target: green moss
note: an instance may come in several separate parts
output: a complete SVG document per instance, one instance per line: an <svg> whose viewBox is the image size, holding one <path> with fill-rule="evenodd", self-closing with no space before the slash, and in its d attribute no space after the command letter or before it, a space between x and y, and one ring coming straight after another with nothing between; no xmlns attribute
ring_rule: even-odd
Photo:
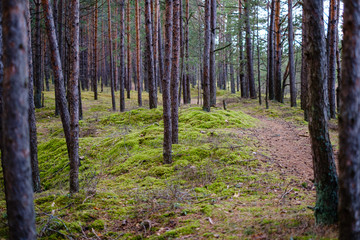
<svg viewBox="0 0 360 240"><path fill-rule="evenodd" d="M98 219L94 221L89 225L89 228L94 228L92 229L97 230L99 231L104 230L105 224L105 222L103 220L99 219Z"/></svg>

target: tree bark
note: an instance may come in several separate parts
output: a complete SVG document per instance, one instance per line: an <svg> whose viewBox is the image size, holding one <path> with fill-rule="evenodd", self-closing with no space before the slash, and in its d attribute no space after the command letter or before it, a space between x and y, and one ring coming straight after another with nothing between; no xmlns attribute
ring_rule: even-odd
<svg viewBox="0 0 360 240"><path fill-rule="evenodd" d="M120 69L119 73L120 83L119 81L120 87L120 112L124 112L125 110L125 48L124 43L125 21L124 22L125 16L125 4L124 0L120 0L119 4L120 18L120 50L119 48L120 54Z"/></svg>
<svg viewBox="0 0 360 240"><path fill-rule="evenodd" d="M292 12L292 0L288 0L288 32L289 52L289 66L290 86L290 97L291 107L296 107L297 103L296 102L296 92L297 94L296 87L295 71L294 58L293 39L293 31Z"/></svg>
<svg viewBox="0 0 360 240"><path fill-rule="evenodd" d="M36 239L35 217L31 176L30 153L28 114L29 109L28 102L29 95L27 85L28 77L28 44L26 18L25 18L27 9L25 1L15 0L2 0L0 9L3 17L2 27L3 35L3 55L4 72L2 84L3 89L2 116L2 140L3 146L1 155L3 160L3 174L4 178L8 225L9 227L9 239Z"/></svg>
<svg viewBox="0 0 360 240"><path fill-rule="evenodd" d="M268 72L267 76L268 86L268 97L271 101L275 98L274 85L274 73L275 67L274 69L275 64L274 59L274 28L275 4L275 0L271 0L270 18L270 22L268 34Z"/></svg>
<svg viewBox="0 0 360 240"><path fill-rule="evenodd" d="M307 37L306 20L306 14L304 14L305 9L303 5L302 24L302 44L301 48L302 54L301 52L302 57L301 76L301 107L304 111L304 120L308 122L308 70L306 57L307 57L305 53L307 44L307 40L308 36Z"/></svg>
<svg viewBox="0 0 360 240"><path fill-rule="evenodd" d="M34 86L35 90L34 97L34 103L36 108L41 108L41 104L42 84L41 74L42 70L41 65L42 60L41 47L41 38L40 36L41 32L40 21L40 17L41 7L40 0L34 1L35 3L35 32L34 36L35 40L35 49L34 76Z"/></svg>
<svg viewBox="0 0 360 240"><path fill-rule="evenodd" d="M140 66L140 15L139 11L140 12L138 0L136 0L135 3L135 14L136 34L136 70L137 84L138 100L138 104L140 108L142 105L142 90L141 85Z"/></svg>
<svg viewBox="0 0 360 240"><path fill-rule="evenodd" d="M340 130L339 133L340 146L339 157L339 183L340 187L339 195L340 199L339 210L339 240L354 240L360 238L360 218L359 214L360 204L359 198L360 192L360 173L358 170L360 166L360 103L360 55L358 54L360 49L360 33L358 30L360 27L360 0L351 1L347 0L344 3L343 44L342 73L342 79L340 95L341 100L339 123Z"/></svg>
<svg viewBox="0 0 360 240"><path fill-rule="evenodd" d="M172 46L173 42L172 38L173 30L173 0L166 0L165 3L166 16L165 27L165 58L164 69L162 83L162 91L163 109L164 131L163 154L164 163L169 164L172 162L172 132L171 107L171 103L170 86L171 78L172 50Z"/></svg>
<svg viewBox="0 0 360 240"><path fill-rule="evenodd" d="M309 104L312 108L309 108L309 129L312 147L314 173L314 177L316 189L316 201L315 214L316 222L320 224L332 224L337 221L338 189L338 184L333 152L329 136L327 123L328 119L326 107L326 97L327 81L325 77L326 65L323 12L323 0L304 0L304 9L307 33L306 56L307 64L309 72Z"/></svg>
<svg viewBox="0 0 360 240"><path fill-rule="evenodd" d="M330 6L329 29L329 44L328 61L329 59L328 66L328 91L329 97L330 117L332 118L336 118L336 90L335 86L336 82L336 53L337 45L336 47L337 39L336 35L337 33L337 7L337 0L330 0Z"/></svg>
<svg viewBox="0 0 360 240"><path fill-rule="evenodd" d="M240 69L239 67L240 80L241 96L242 98L246 98L247 96L245 78L244 69L244 65L243 46L243 33L242 28L243 30L242 23L242 0L239 0L239 42L239 59Z"/></svg>
<svg viewBox="0 0 360 240"><path fill-rule="evenodd" d="M256 95L255 80L254 78L253 63L252 45L251 40L251 32L249 14L250 8L250 4L248 0L245 0L245 15L246 35L246 44L247 64L247 75L249 84L250 98L254 99L257 97Z"/></svg>
<svg viewBox="0 0 360 240"><path fill-rule="evenodd" d="M38 161L37 136L36 122L35 115L35 111L33 85L33 63L31 43L31 29L30 8L28 0L26 3L26 16L28 44L28 88L29 98L28 96L29 104L29 120L28 118L29 124L30 150L30 154L32 174L32 180L33 190L40 193L41 189L39 172Z"/></svg>
<svg viewBox="0 0 360 240"><path fill-rule="evenodd" d="M115 83L116 79L114 79L114 72L112 48L112 41L111 22L111 13L110 0L107 0L108 6L108 36L109 46L110 66L110 83L112 102L112 110L115 111L116 111L115 94Z"/></svg>
<svg viewBox="0 0 360 240"><path fill-rule="evenodd" d="M281 46L281 39L280 18L280 0L275 0L275 27L274 25L275 33L275 69L274 76L275 100L279 102L282 102L281 95Z"/></svg>
<svg viewBox="0 0 360 240"><path fill-rule="evenodd" d="M210 106L211 104L210 99L211 101L210 94L210 58L209 60L210 55L211 39L210 40L211 28L210 20L211 10L210 0L206 0L205 3L205 11L204 26L205 24L204 43L203 64L203 84L204 82L203 91L203 110L209 112L210 112Z"/></svg>
<svg viewBox="0 0 360 240"><path fill-rule="evenodd" d="M131 58L131 42L130 23L130 0L128 0L127 3L127 73L126 77L127 77L126 83L127 91L127 98L130 99L131 89L131 75L132 77L131 66L132 61Z"/></svg>
<svg viewBox="0 0 360 240"><path fill-rule="evenodd" d="M179 64L180 42L180 8L181 0L173 0L173 35L172 56L171 79L171 84L170 88L171 94L171 104L172 136L172 143L177 145L178 141L178 110L179 104L178 100L179 90Z"/></svg>
<svg viewBox="0 0 360 240"><path fill-rule="evenodd" d="M216 12L217 10L217 5L216 0L210 0L210 8L211 13L210 14L210 38L211 36L210 45L210 80L209 78L210 84L210 105L213 107L217 106L216 105L216 72L215 51L216 31L216 20L217 16Z"/></svg>
<svg viewBox="0 0 360 240"><path fill-rule="evenodd" d="M95 0L94 13L94 25L93 42L94 40L93 49L93 72L92 80L94 96L94 100L96 100L98 99L98 95L97 84L98 74L97 69L98 71L98 66L97 51L98 53L97 46L97 42L98 24L98 0Z"/></svg>
<svg viewBox="0 0 360 240"><path fill-rule="evenodd" d="M235 83L234 70L233 65L234 64L230 63L230 75L231 89L231 93L234 94L236 93L235 87Z"/></svg>
<svg viewBox="0 0 360 240"><path fill-rule="evenodd" d="M154 75L154 55L153 40L153 36L151 11L151 7L150 0L145 0L145 12L146 32L146 36L147 58L147 69L149 93L149 105L150 109L155 108L157 108L157 96L156 85Z"/></svg>

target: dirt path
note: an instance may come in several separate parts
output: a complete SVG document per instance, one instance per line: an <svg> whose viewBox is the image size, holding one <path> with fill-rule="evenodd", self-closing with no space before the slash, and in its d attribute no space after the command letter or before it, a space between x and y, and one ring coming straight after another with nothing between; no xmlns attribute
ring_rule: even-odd
<svg viewBox="0 0 360 240"><path fill-rule="evenodd" d="M261 117L257 117L261 122L260 126L254 129L249 130L251 135L256 139L257 139L260 147L265 148L264 150L260 149L259 152L262 157L266 158L279 167L281 174L295 176L300 179L307 182L311 181L313 178L312 161L310 139L306 127L300 127L280 119L272 119L262 116ZM262 152L271 158L269 158L261 154L261 150Z"/></svg>

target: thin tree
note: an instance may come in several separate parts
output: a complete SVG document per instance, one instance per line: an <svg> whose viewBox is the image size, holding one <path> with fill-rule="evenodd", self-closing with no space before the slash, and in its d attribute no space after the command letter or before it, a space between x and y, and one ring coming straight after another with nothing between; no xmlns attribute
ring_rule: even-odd
<svg viewBox="0 0 360 240"><path fill-rule="evenodd" d="M32 176L32 180L33 188L35 192L40 192L41 190L39 170L38 163L37 137L37 132L35 114L34 96L33 87L33 60L32 56L31 37L31 28L30 11L29 0L26 3L26 16L27 26L28 48L28 71L29 79L28 83L29 93L29 122L30 150L31 160Z"/></svg>
<svg viewBox="0 0 360 240"><path fill-rule="evenodd" d="M274 70L275 68L274 75L274 80L275 100L279 102L283 101L282 100L281 77L281 31L280 10L280 0L274 0L275 2L275 23L274 27L275 35L275 63Z"/></svg>
<svg viewBox="0 0 360 240"><path fill-rule="evenodd" d="M130 0L128 0L127 3L127 11L126 9L127 14L126 19L127 19L126 23L127 21L127 72L126 76L127 78L126 82L127 92L127 98L130 99L131 87L131 78L132 74L131 69L131 42L130 23Z"/></svg>
<svg viewBox="0 0 360 240"><path fill-rule="evenodd" d="M164 69L162 83L162 91L163 109L164 131L163 154L164 163L168 164L172 162L172 153L171 155L172 147L172 132L171 109L171 97L170 92L171 72L171 68L172 64L171 60L172 56L172 47L173 41L172 43L173 23L173 0L166 0L165 3L166 16L165 25L165 44Z"/></svg>
<svg viewBox="0 0 360 240"><path fill-rule="evenodd" d="M308 122L308 105L307 107L308 101L308 70L306 57L305 53L307 42L306 43L308 36L307 38L306 19L306 14L304 14L304 7L303 5L302 24L302 35L301 54L302 58L301 69L301 107L304 111L304 120Z"/></svg>
<svg viewBox="0 0 360 240"><path fill-rule="evenodd" d="M290 86L290 91L291 107L296 107L296 86L295 71L294 58L293 39L293 31L292 12L292 0L288 0L288 32L289 52L289 66Z"/></svg>
<svg viewBox="0 0 360 240"><path fill-rule="evenodd" d="M210 37L211 27L210 21L211 9L210 0L206 0L205 3L205 14L204 23L205 27L204 34L204 43L203 64L203 110L209 112L210 112L210 76L210 49L211 41Z"/></svg>
<svg viewBox="0 0 360 240"><path fill-rule="evenodd" d="M270 21L268 33L268 72L267 76L268 88L268 97L271 101L275 98L274 85L274 73L275 67L274 69L275 64L274 59L274 24L275 0L271 0L270 11Z"/></svg>
<svg viewBox="0 0 360 240"><path fill-rule="evenodd" d="M249 0L245 0L245 9L244 7L245 12L245 16L246 36L246 44L247 64L247 75L249 84L250 98L256 99L256 92L254 75L253 66L253 55L252 51L251 34L250 21L249 16L250 8L250 4Z"/></svg>
<svg viewBox="0 0 360 240"><path fill-rule="evenodd" d="M112 110L115 111L116 111L115 94L115 83L116 79L114 79L114 67L113 63L114 63L113 59L112 48L112 43L111 16L111 11L110 0L107 0L108 6L108 31L109 53L110 59L109 63L110 67L110 83L112 102Z"/></svg>
<svg viewBox="0 0 360 240"><path fill-rule="evenodd" d="M146 32L146 36L147 58L147 71L148 69L147 75L149 91L149 105L150 109L155 108L157 108L157 96L156 85L154 75L154 56L153 39L152 20L151 7L150 0L145 0L145 12Z"/></svg>
<svg viewBox="0 0 360 240"><path fill-rule="evenodd" d="M124 112L125 110L125 60L125 48L124 43L125 21L125 10L124 6L125 4L124 0L120 0L119 4L120 18L120 50L119 48L120 54L120 62L119 60L120 66L119 72L120 82L120 112Z"/></svg>
<svg viewBox="0 0 360 240"><path fill-rule="evenodd" d="M33 69L34 77L33 75L34 81L34 85L35 89L34 98L35 107L37 108L41 108L42 83L41 75L42 71L42 58L41 49L42 51L41 44L41 32L40 21L41 5L40 0L34 1L35 3L35 26L34 30L35 32L34 36L35 40L35 46L34 53L35 51L34 71Z"/></svg>
<svg viewBox="0 0 360 240"><path fill-rule="evenodd" d="M96 100L98 99L97 80L98 73L97 71L98 67L97 51L98 53L97 46L97 41L98 23L98 0L95 0L94 11L94 20L93 25L94 23L93 42L94 40L93 49L93 59L94 59L92 64L93 70L92 80L94 96L94 100Z"/></svg>
<svg viewBox="0 0 360 240"><path fill-rule="evenodd" d="M336 115L336 90L335 86L336 82L336 53L337 45L336 47L337 39L336 35L337 33L337 15L336 17L337 9L337 0L330 0L330 6L329 29L329 35L328 44L329 42L328 51L329 49L328 56L328 74L327 72L328 78L328 89L329 99L330 117L335 119Z"/></svg>
<svg viewBox="0 0 360 240"><path fill-rule="evenodd" d="M339 157L339 183L340 187L339 195L340 199L339 210L339 240L353 240L360 238L360 227L359 223L360 219L359 213L360 205L359 197L360 191L360 172L358 171L360 164L360 105L360 55L358 54L360 50L360 33L358 30L360 27L360 0L346 0L344 3L344 17L342 61L342 79L340 96L341 100L339 123L340 130L339 133L340 146Z"/></svg>
<svg viewBox="0 0 360 240"><path fill-rule="evenodd" d="M172 143L177 145L178 141L178 113L179 103L178 99L179 93L179 65L180 43L180 8L181 0L173 0L173 33L172 56L171 79L171 84L170 88L171 94L171 114L172 126L171 124L172 130Z"/></svg>
<svg viewBox="0 0 360 240"><path fill-rule="evenodd" d="M210 50L210 76L209 82L210 80L210 105L214 107L216 106L216 72L215 55L215 51L216 31L216 19L217 15L216 13L217 9L217 5L216 0L210 0L210 6L211 10L210 17L210 35L211 33Z"/></svg>
<svg viewBox="0 0 360 240"><path fill-rule="evenodd" d="M140 69L140 15L139 11L140 12L138 0L135 0L135 12L136 38L136 74L137 84L138 100L138 104L141 108L142 104L142 95Z"/></svg>
<svg viewBox="0 0 360 240"><path fill-rule="evenodd" d="M262 103L261 88L261 80L260 63L260 47L259 30L259 16L258 11L256 15L257 19L257 34L256 32L257 38L257 63L258 81L258 91L259 105L263 104Z"/></svg>
<svg viewBox="0 0 360 240"><path fill-rule="evenodd" d="M0 4L0 11L3 18L2 26L3 36L3 53L2 58L4 69L4 76L0 75L0 80L3 89L2 102L2 130L1 134L2 148L1 156L3 161L3 174L4 178L8 225L9 227L9 239L36 239L35 217L33 201L33 194L31 177L30 152L28 116L28 89L27 85L28 77L28 47L27 28L25 14L27 8L26 1L14 0L2 0ZM2 45L0 42L0 49Z"/></svg>
<svg viewBox="0 0 360 240"><path fill-rule="evenodd" d="M239 66L240 84L241 96L242 98L246 98L247 96L245 78L244 70L244 66L243 39L243 27L241 22L242 18L242 0L239 0L239 22L238 20L239 26L239 60L240 68Z"/></svg>
<svg viewBox="0 0 360 240"><path fill-rule="evenodd" d="M48 35L54 78L56 95L58 96L57 101L58 106L66 140L70 164L70 192L73 193L79 191L78 179L74 178L78 175L77 170L79 162L78 149L70 149L78 146L78 130L75 128L78 128L78 108L76 96L77 87L71 86L68 92L68 96L71 101L75 101L70 106L74 112L70 115L68 110L67 101L65 93L64 80L59 50L55 29L52 10L49 4L49 0L42 0L43 11L45 20L46 30ZM70 85L75 84L74 82L78 73L72 73ZM79 20L77 20L77 27L75 26L71 27L72 33L76 33L74 29L78 28L78 24ZM78 54L73 53L73 55L78 62ZM73 70L79 72L75 65L77 63L74 63ZM70 40L72 44L75 44L74 40ZM71 6L78 9L73 3ZM71 45L75 47L77 45ZM69 131L75 131L72 133ZM78 53L78 46L77 51Z"/></svg>
<svg viewBox="0 0 360 240"><path fill-rule="evenodd" d="M316 222L320 224L331 224L337 222L338 188L338 184L333 152L329 136L328 127L327 123L328 119L326 108L327 81L325 77L326 65L325 42L324 37L323 4L323 0L304 0L304 12L306 20L307 38L306 51L308 71L311 73L308 78L309 84L309 105L312 105L309 109L309 127L312 149L314 174L314 178L316 189L316 199L315 214Z"/></svg>

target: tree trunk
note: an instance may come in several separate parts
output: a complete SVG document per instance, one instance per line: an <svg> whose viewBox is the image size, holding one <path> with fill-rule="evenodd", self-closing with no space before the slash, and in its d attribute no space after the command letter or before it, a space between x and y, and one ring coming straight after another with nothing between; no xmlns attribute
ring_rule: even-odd
<svg viewBox="0 0 360 240"><path fill-rule="evenodd" d="M336 48L337 50L336 44L337 42L336 37L337 31L336 29L338 24L337 23L337 15L336 17L337 9L337 0L330 0L330 7L329 30L329 45L328 60L329 58L328 67L328 91L329 97L330 117L332 118L336 118L336 93L335 89L336 79Z"/></svg>
<svg viewBox="0 0 360 240"><path fill-rule="evenodd" d="M203 64L203 84L204 82L203 91L203 110L209 112L210 112L210 78L210 58L209 60L210 54L210 47L211 41L210 37L211 31L210 17L211 13L211 8L210 1L212 0L205 0L205 15L204 22L205 28L204 43Z"/></svg>
<svg viewBox="0 0 360 240"><path fill-rule="evenodd" d="M2 141L3 145L1 155L3 162L3 174L4 178L8 225L9 229L9 239L36 239L35 217L31 177L30 152L28 116L29 107L28 102L29 95L27 86L28 74L28 46L27 29L25 16L26 8L26 2L17 0L2 0L0 4L0 11L3 18L2 26L4 51L2 59L4 66L4 72L3 81L0 79L3 88L2 103Z"/></svg>
<svg viewBox="0 0 360 240"><path fill-rule="evenodd" d="M137 84L138 100L138 104L140 108L142 105L142 92L141 85L140 66L140 13L139 4L137 0L135 2L135 14L136 34L136 70Z"/></svg>
<svg viewBox="0 0 360 240"><path fill-rule="evenodd" d="M94 40L93 49L93 72L92 80L94 96L94 100L97 100L98 98L97 81L98 77L98 71L97 73L98 66L97 51L98 53L97 46L97 42L98 24L98 0L95 0L94 13L94 25L93 42Z"/></svg>
<svg viewBox="0 0 360 240"><path fill-rule="evenodd" d="M110 65L110 83L112 102L112 110L115 111L116 111L115 97L115 83L116 79L114 79L114 71L112 50L112 42L111 23L111 13L110 0L107 0L108 6L108 35L109 47Z"/></svg>
<svg viewBox="0 0 360 240"><path fill-rule="evenodd" d="M328 119L326 108L326 98L327 80L325 79L326 63L323 14L323 0L304 0L304 10L306 20L307 38L306 51L305 51L308 68L310 74L309 79L309 104L312 108L309 108L309 130L311 138L313 159L314 175L316 190L316 201L315 214L316 222L320 224L332 224L337 222L337 214L338 196L337 198L338 186L337 177L332 146L329 138L328 127L327 123Z"/></svg>
<svg viewBox="0 0 360 240"><path fill-rule="evenodd" d="M255 82L253 68L253 56L252 51L251 34L250 21L249 16L250 8L250 4L248 0L246 0L245 3L245 14L246 34L246 44L247 64L247 74L249 86L250 96L250 98L254 99L257 97L256 94Z"/></svg>
<svg viewBox="0 0 360 240"><path fill-rule="evenodd" d="M154 60L153 37L151 11L150 0L145 0L145 12L146 32L146 36L147 58L147 75L149 91L149 105L150 109L155 108L157 108L157 96L156 85L154 75Z"/></svg>
<svg viewBox="0 0 360 240"><path fill-rule="evenodd" d="M290 86L290 91L291 107L296 107L297 103L296 102L296 92L297 94L296 87L295 71L294 58L293 39L293 32L292 13L292 0L288 0L288 32L289 52L289 66Z"/></svg>
<svg viewBox="0 0 360 240"><path fill-rule="evenodd" d="M30 8L28 0L26 3L26 16L28 44L28 86L29 98L28 96L29 104L29 112L28 110L29 117L28 121L29 121L30 150L30 154L32 174L32 180L33 190L40 193L41 189L39 172L38 161L37 136L36 120L35 115L35 111L33 85L33 63L31 43L31 29Z"/></svg>
<svg viewBox="0 0 360 240"><path fill-rule="evenodd" d="M189 64L189 22L190 18L189 11L189 0L186 0L185 3L185 17L186 21L185 30L185 69L186 67L185 75L186 89L183 90L186 92L187 100L186 98L186 103L189 104L191 103L191 88L190 83Z"/></svg>
<svg viewBox="0 0 360 240"><path fill-rule="evenodd" d="M259 30L259 15L257 11L257 14L257 46L257 63L258 81L258 91L259 105L263 104L262 103L261 88L261 80L260 63L260 51Z"/></svg>
<svg viewBox="0 0 360 240"><path fill-rule="evenodd" d="M35 48L34 75L34 86L35 90L34 97L34 103L36 108L41 108L42 81L41 76L42 69L41 68L42 64L41 63L42 59L41 48L41 38L40 36L41 32L40 21L40 17L41 7L40 0L36 1L34 1L35 3L35 32L34 36L35 44Z"/></svg>
<svg viewBox="0 0 360 240"><path fill-rule="evenodd" d="M235 86L235 81L234 72L233 65L234 64L230 63L230 75L231 89L231 93L234 94L236 93Z"/></svg>
<svg viewBox="0 0 360 240"><path fill-rule="evenodd" d="M239 59L240 69L239 67L240 80L241 96L242 98L246 98L247 96L245 82L244 65L243 46L243 33L242 28L243 30L242 24L242 20L241 22L242 16L242 0L239 0L239 42Z"/></svg>
<svg viewBox="0 0 360 240"><path fill-rule="evenodd" d="M78 86L79 78L79 14L80 16L79 7L79 0L70 0L70 24L69 29L70 37L69 42L70 50L69 48L70 64L70 71L68 89L68 93L70 118L70 122L71 140L69 152L70 158L70 193L75 193L79 191L79 183L78 179L79 171L79 90Z"/></svg>
<svg viewBox="0 0 360 240"><path fill-rule="evenodd" d="M302 57L301 76L301 107L304 111L304 120L308 122L308 70L306 56L305 52L307 44L307 40L308 36L307 37L306 20L306 14L304 14L305 8L304 10L304 6L303 5L302 24L302 43L301 47L302 53L301 52Z"/></svg>
<svg viewBox="0 0 360 240"><path fill-rule="evenodd" d="M279 102L283 101L282 100L281 97L281 39L280 18L280 0L275 0L275 28L274 26L275 32L275 70L274 74L275 78L274 77L275 91L275 100Z"/></svg>
<svg viewBox="0 0 360 240"><path fill-rule="evenodd" d="M179 88L179 64L180 42L180 8L181 0L173 0L173 35L172 56L171 79L171 114L172 126L171 124L172 130L172 143L177 145L178 141L178 110L179 104L178 100Z"/></svg>
<svg viewBox="0 0 360 240"><path fill-rule="evenodd" d="M360 0L353 1L344 1L344 20L343 41L342 82L340 95L341 99L339 126L340 127L339 134L340 145L339 158L339 179L340 189L339 194L340 198L339 211L339 240L351 240L360 239L360 218L359 214L360 204L360 174L359 170L360 164L360 99L360 55L358 54L360 49L360 33L358 30L360 27Z"/></svg>
<svg viewBox="0 0 360 240"><path fill-rule="evenodd" d="M210 105L213 107L217 106L216 105L216 72L215 51L216 31L216 19L217 15L216 13L217 9L217 5L216 0L210 0L210 6L211 10L210 17L210 31L211 36L210 49L210 80L209 78L210 84Z"/></svg>
<svg viewBox="0 0 360 240"><path fill-rule="evenodd" d="M131 66L132 61L131 58L131 42L130 23L130 0L128 0L127 3L127 76L126 74L127 79L126 83L127 89L127 98L130 99L131 87L131 75L132 77Z"/></svg>
<svg viewBox="0 0 360 240"><path fill-rule="evenodd" d="M275 13L274 15L275 9L275 0L271 0L270 18L270 22L268 34L268 72L267 76L268 86L268 97L271 101L275 98L274 85L274 73L275 67L274 69L275 64L274 60L274 19Z"/></svg>
<svg viewBox="0 0 360 240"><path fill-rule="evenodd" d="M173 23L173 0L165 0L166 7L166 11L165 42L165 60L163 76L162 83L162 91L163 109L164 131L163 154L164 163L170 164L172 161L172 131L171 108L171 97L170 93L171 71L171 67L172 61L171 63L172 53L172 37L173 31L172 27Z"/></svg>
<svg viewBox="0 0 360 240"><path fill-rule="evenodd" d="M120 112L124 112L125 110L125 60L125 50L124 41L125 23L124 18L125 20L125 11L124 7L125 3L124 0L120 0L119 5L120 9L120 50L119 48L120 54L120 67L119 71L120 83L119 81L120 87Z"/></svg>

